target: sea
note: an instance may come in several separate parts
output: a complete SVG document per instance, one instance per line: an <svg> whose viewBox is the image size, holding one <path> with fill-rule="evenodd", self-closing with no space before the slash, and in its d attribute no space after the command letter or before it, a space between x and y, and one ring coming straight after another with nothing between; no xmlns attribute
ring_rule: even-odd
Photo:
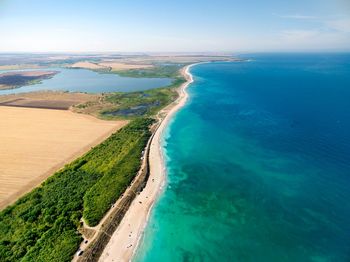
<svg viewBox="0 0 350 262"><path fill-rule="evenodd" d="M218 62L196 65L190 69L195 81L188 88L190 98L185 106L175 115L164 134L162 143L167 170L165 187L155 204L133 260L138 262L169 261L224 261L303 262L350 261L350 54L340 53L308 54L303 53L251 54L240 56L245 60L238 62Z"/></svg>

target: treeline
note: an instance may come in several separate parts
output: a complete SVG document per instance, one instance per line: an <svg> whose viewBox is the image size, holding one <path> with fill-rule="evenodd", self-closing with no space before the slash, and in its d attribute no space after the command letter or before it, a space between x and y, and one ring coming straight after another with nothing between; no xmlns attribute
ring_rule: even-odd
<svg viewBox="0 0 350 262"><path fill-rule="evenodd" d="M99 145L90 150L87 154L67 165L48 179L39 187L35 189L4 210L0 212L0 261L70 261L82 240L78 229L82 215L91 226L97 224L109 207L123 192L137 173L141 163L140 156L150 136L149 127L154 120L141 118L133 121Z"/></svg>
<svg viewBox="0 0 350 262"><path fill-rule="evenodd" d="M94 170L99 170L105 174L96 184L90 188L84 196L84 209L83 216L88 225L95 226L101 219L105 213L124 191L131 182L140 168L140 158L149 138L151 134L148 128L151 122L143 121L129 127L126 132L119 133L117 138L113 139L113 142L119 145L113 146L113 151L109 151L105 153L111 154L110 161L103 160L104 163L98 166L85 166L90 172L94 172ZM95 155L94 158L99 158L106 159L106 156L102 155Z"/></svg>

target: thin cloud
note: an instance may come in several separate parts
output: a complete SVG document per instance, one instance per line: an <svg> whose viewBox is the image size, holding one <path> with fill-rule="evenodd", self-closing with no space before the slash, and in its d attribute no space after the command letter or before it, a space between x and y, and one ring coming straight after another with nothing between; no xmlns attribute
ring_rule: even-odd
<svg viewBox="0 0 350 262"><path fill-rule="evenodd" d="M310 40L319 35L319 32L316 30L286 30L281 32L281 38L286 41L295 43L296 42L302 42Z"/></svg>
<svg viewBox="0 0 350 262"><path fill-rule="evenodd" d="M307 20L317 19L317 17L308 15L292 14L285 15L281 15L275 14L277 16L281 18L290 19Z"/></svg>
<svg viewBox="0 0 350 262"><path fill-rule="evenodd" d="M333 30L346 33L350 33L350 19L341 19L337 20L329 21L326 23L327 27Z"/></svg>
<svg viewBox="0 0 350 262"><path fill-rule="evenodd" d="M292 29L280 31L278 36L276 39L276 43L275 48L285 49L290 50L329 50L331 49L336 50L349 50L350 44L350 39L349 34L343 32L326 30L323 28L316 28L312 30Z"/></svg>

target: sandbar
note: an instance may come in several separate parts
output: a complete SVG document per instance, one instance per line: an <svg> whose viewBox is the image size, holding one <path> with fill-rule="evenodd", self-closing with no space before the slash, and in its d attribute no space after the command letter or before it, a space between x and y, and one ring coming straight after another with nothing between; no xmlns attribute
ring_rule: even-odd
<svg viewBox="0 0 350 262"><path fill-rule="evenodd" d="M150 176L146 186L144 189L134 200L117 229L112 236L111 239L104 250L99 260L101 262L124 261L130 261L142 236L150 212L152 207L163 187L165 182L165 166L163 158L161 144L163 132L172 116L186 103L188 96L186 89L193 80L192 75L188 72L191 66L187 66L181 71L187 80L179 89L179 96L176 101L158 113L161 122L151 142L149 155L150 171Z"/></svg>

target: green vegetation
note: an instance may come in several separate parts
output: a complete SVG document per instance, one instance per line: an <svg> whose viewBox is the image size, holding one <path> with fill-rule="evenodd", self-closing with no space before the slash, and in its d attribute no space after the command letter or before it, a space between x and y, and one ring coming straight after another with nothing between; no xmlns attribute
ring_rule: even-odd
<svg viewBox="0 0 350 262"><path fill-rule="evenodd" d="M23 86L39 84L43 81L41 80L49 79L56 75L58 72L54 71L48 74L36 75L31 75L26 72L9 72L1 74L0 75L0 89L13 89L18 88Z"/></svg>
<svg viewBox="0 0 350 262"><path fill-rule="evenodd" d="M121 76L129 77L150 78L177 78L179 74L179 70L185 65L183 64L162 64L158 65L155 65L154 67L142 69L130 69L126 70L110 71L116 73Z"/></svg>
<svg viewBox="0 0 350 262"><path fill-rule="evenodd" d="M150 118L141 118L133 121L83 156L69 164L45 181L42 185L18 200L15 204L8 207L0 213L0 261L70 261L74 253L77 249L82 239L78 230L81 217L84 216L86 222L92 225L96 224L114 201L120 196L133 179L140 167L140 160L141 154L150 136L149 126L154 122Z"/></svg>
<svg viewBox="0 0 350 262"><path fill-rule="evenodd" d="M130 184L140 168L142 152L151 135L148 127L155 121L147 117L154 116L159 110L169 104L177 98L178 92L174 89L186 81L180 74L179 70L183 65L170 65L157 65L153 68L129 70L109 73L117 73L123 76L136 77L165 77L174 79L170 86L140 92L103 94L98 101L91 101L74 107L78 112L92 114L109 119L120 118L133 119L128 125L114 134L83 156L69 164L45 181L42 185L18 200L17 202L0 212L0 261L70 261L82 240L81 235L78 230L81 224L81 218L90 226L97 225L105 213L120 196Z"/></svg>
<svg viewBox="0 0 350 262"><path fill-rule="evenodd" d="M177 98L177 93L174 89L164 88L154 89L141 92L125 93L119 93L107 94L104 98L104 102L110 105L108 108L100 110L99 114L103 118L108 118L106 119L115 118L133 118L141 116L150 116L156 114L160 109L169 104Z"/></svg>
<svg viewBox="0 0 350 262"><path fill-rule="evenodd" d="M111 93L105 94L97 101L89 102L75 106L76 112L92 114L100 118L107 119L131 119L143 116L151 116L156 114L160 110L178 97L178 93L175 89L186 81L184 77L178 72L183 65L165 65L147 69L135 69L115 72L123 76L136 77L165 77L172 78L173 80L170 86L143 91L126 93Z"/></svg>
<svg viewBox="0 0 350 262"><path fill-rule="evenodd" d="M147 127L152 123L149 121L142 121L136 120L136 124L134 124L120 132L110 141L113 143L112 150L97 152L91 152L92 156L89 156L93 159L101 159L102 163L92 162L81 167L88 172L93 172L104 173L104 176L93 186L88 190L84 197L84 207L83 216L88 225L95 226L102 218L105 212L110 208L111 204L117 200L134 178L140 167L140 160L141 154L144 149L151 134Z"/></svg>

